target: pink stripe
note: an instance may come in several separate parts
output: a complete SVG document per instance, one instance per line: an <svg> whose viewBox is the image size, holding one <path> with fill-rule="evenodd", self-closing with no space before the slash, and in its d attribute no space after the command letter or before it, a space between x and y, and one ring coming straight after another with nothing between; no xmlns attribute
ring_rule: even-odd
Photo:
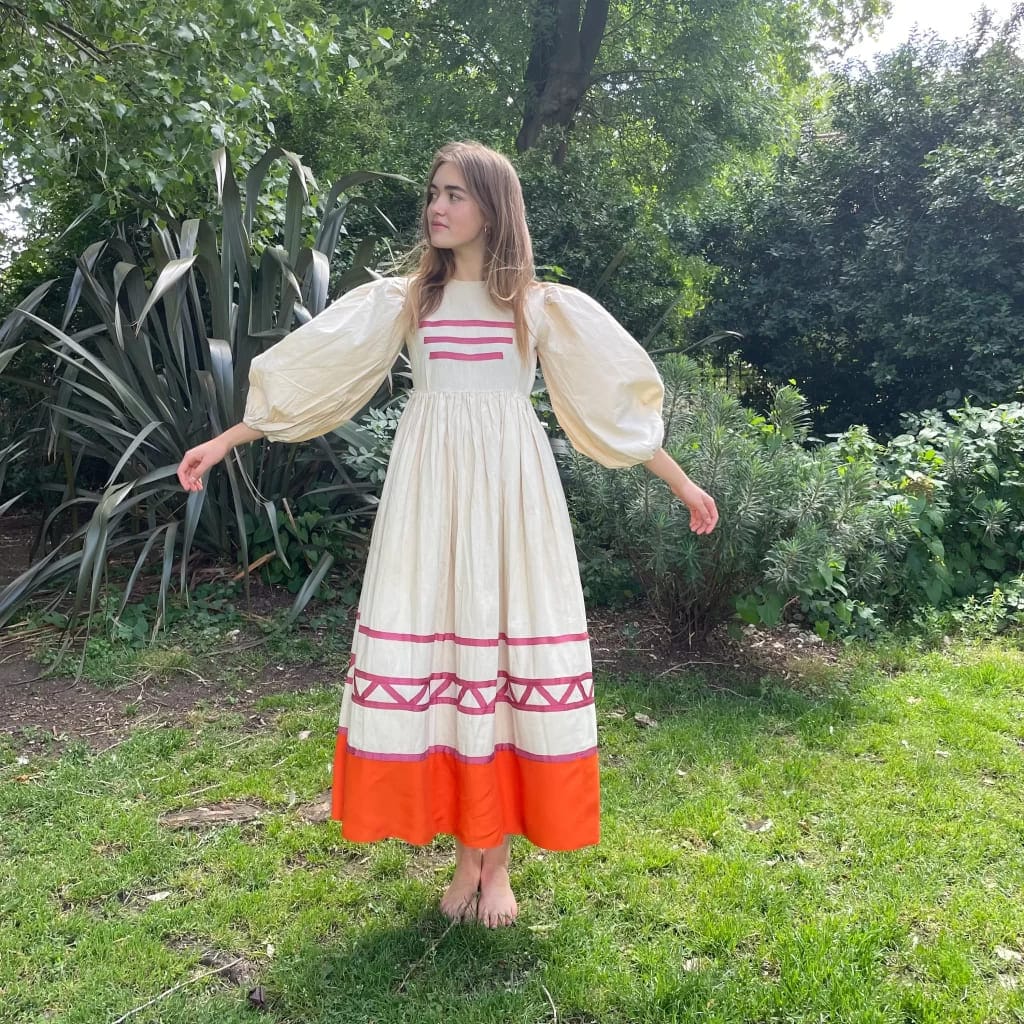
<svg viewBox="0 0 1024 1024"><path fill-rule="evenodd" d="M509 704L516 710L521 712L562 713L594 705L594 697L583 698L573 703L554 705L536 705L517 702L507 690L497 696L494 703L481 706L468 705L461 703L462 697L446 697L436 696L429 698L427 703L420 705L397 704L392 701L376 700L359 696L353 690L352 703L369 709L397 711L422 712L441 705L454 705L460 713L471 715L494 715L497 703Z"/></svg>
<svg viewBox="0 0 1024 1024"><path fill-rule="evenodd" d="M361 669L356 669L355 674L372 682L406 686L421 686L435 679L453 682L466 689L477 689L497 686L497 680L466 680L459 677L453 672L444 671L432 673L426 676L408 677L399 677L374 673ZM529 677L513 676L506 670L498 670L497 678L525 686L570 685L592 677L592 671L560 677Z"/></svg>
<svg viewBox="0 0 1024 1024"><path fill-rule="evenodd" d="M516 710L547 712L576 710L594 704L594 695L585 691L584 682L593 678L590 671L577 675L536 679L511 676L506 670L499 670L500 685L497 681L461 681L453 672L438 672L425 677L392 677L354 669L347 676L345 684L352 687L352 702L367 708L421 712L438 705L453 705L464 714L493 714L497 702L511 704ZM548 702L543 704L528 703L525 692L517 699L510 689L513 683L541 693ZM569 686L565 698L557 701L545 687L559 685ZM379 687L391 695L391 700L371 699L369 695ZM406 697L396 692L394 686L414 686L417 692ZM355 677L371 682L360 695L355 685ZM489 701L480 690L498 687L495 697ZM462 691L453 696L444 695L453 683ZM463 704L467 692L476 701L475 705ZM430 683L435 680L443 684L429 693ZM578 691L579 697L573 701L569 699L570 694L574 696Z"/></svg>
<svg viewBox="0 0 1024 1024"><path fill-rule="evenodd" d="M371 760L409 762L425 761L429 755L437 753L450 754L460 763L475 764L491 763L494 759L494 755L471 756L460 753L457 749L446 745L434 745L426 749L423 753L415 754L369 752L347 745L347 752L355 756ZM508 743L495 744L495 751L509 751L526 760L551 763L561 763L584 759L596 755L599 748L594 746L579 752L556 755L545 755L533 753ZM337 733L347 736L347 728L340 728Z"/></svg>
<svg viewBox="0 0 1024 1024"><path fill-rule="evenodd" d="M505 336L495 336L463 337L439 335L424 336L424 344L445 343L450 343L468 345L491 343L498 344L512 344L515 339Z"/></svg>
<svg viewBox="0 0 1024 1024"><path fill-rule="evenodd" d="M498 645L503 641L510 646L524 646L554 643L585 641L589 639L588 632L544 636L522 637L510 637L504 632L500 632L497 639L490 639L461 637L454 633L417 634L387 631L371 628L360 623L358 627L359 632L375 638L416 643L427 643L443 641L452 641L459 645L489 647Z"/></svg>
<svg viewBox="0 0 1024 1024"><path fill-rule="evenodd" d="M504 358L503 353L499 352L487 353L472 353L444 352L432 351L429 355L429 359L447 359L465 361L500 360Z"/></svg>
<svg viewBox="0 0 1024 1024"><path fill-rule="evenodd" d="M516 324L512 321L480 320L473 319L467 320L450 319L446 320L423 320L419 321L419 327L427 328L457 326L488 327L503 327L514 328Z"/></svg>

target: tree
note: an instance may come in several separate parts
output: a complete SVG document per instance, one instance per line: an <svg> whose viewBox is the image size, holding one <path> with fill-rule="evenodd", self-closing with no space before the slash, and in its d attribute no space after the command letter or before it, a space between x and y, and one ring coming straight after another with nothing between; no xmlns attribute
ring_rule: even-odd
<svg viewBox="0 0 1024 1024"><path fill-rule="evenodd" d="M858 421L885 432L897 428L901 412L952 406L967 397L986 403L1013 399L1024 375L1024 284L1018 271L1024 260L1024 64L1017 52L1018 20L999 26L983 21L970 41L956 45L918 38L869 68L850 66L836 74L824 113L810 118L798 149L779 158L771 176L751 175L731 183L736 200L703 224L705 254L720 271L700 328L732 328L745 335L739 354L778 382L795 377L817 409L819 426L836 430Z"/></svg>
<svg viewBox="0 0 1024 1024"><path fill-rule="evenodd" d="M698 5L686 0L540 0L498 8L480 0L440 0L427 6L413 0L379 0L376 18L416 33L418 59L405 65L394 78L403 113L448 138L483 131L504 146L514 141L520 153L539 146L563 162L570 146L595 141L612 146L620 173L675 199L712 174L731 153L755 148L779 135L783 101L790 87L808 74L815 37L851 42L858 32L889 7L887 0L706 0Z"/></svg>
<svg viewBox="0 0 1024 1024"><path fill-rule="evenodd" d="M404 51L389 44L390 30L327 17L289 0L253 0L245 4L224 4L209 0L179 0L175 4L128 0L86 0L72 5L58 0L35 2L0 1L0 182L4 194L29 190L38 209L52 195L72 190L81 210L100 200L112 215L138 207L196 211L197 192L212 206L205 173L211 150L222 145L244 161L275 143L275 117L287 112L303 94L337 93L361 67L398 58Z"/></svg>

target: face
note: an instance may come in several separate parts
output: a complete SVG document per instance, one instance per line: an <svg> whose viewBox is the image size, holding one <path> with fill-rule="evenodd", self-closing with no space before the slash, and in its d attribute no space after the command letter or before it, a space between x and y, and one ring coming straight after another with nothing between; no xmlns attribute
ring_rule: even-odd
<svg viewBox="0 0 1024 1024"><path fill-rule="evenodd" d="M453 164L446 162L440 165L434 175L429 188L427 207L427 221L430 245L440 248L455 249L482 244L485 219L480 206L470 193L459 169Z"/></svg>

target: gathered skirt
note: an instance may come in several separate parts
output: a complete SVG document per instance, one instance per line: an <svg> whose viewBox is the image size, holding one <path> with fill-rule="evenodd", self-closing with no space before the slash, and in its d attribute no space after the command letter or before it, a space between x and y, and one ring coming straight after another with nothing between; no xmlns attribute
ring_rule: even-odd
<svg viewBox="0 0 1024 1024"><path fill-rule="evenodd" d="M599 785L592 666L584 603L570 518L549 441L527 395L513 390L475 391L413 390L400 420L371 538L341 706L333 770L332 813L347 838L362 842L393 836L420 845L445 832L476 848L498 845L508 834L523 835L542 848L561 850L591 845L599 840Z"/></svg>

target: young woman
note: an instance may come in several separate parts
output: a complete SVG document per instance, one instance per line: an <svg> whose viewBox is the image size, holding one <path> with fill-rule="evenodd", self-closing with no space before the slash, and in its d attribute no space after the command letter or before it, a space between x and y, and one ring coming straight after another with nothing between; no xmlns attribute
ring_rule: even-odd
<svg viewBox="0 0 1024 1024"><path fill-rule="evenodd" d="M423 845L442 832L456 837L456 874L440 902L444 914L493 927L514 921L518 908L509 881L509 837L522 834L541 848L569 851L599 840L599 791L596 716L585 610L570 519L548 438L530 403L538 357L557 420L576 449L607 467L646 466L690 509L690 529L701 535L713 530L719 517L713 500L663 451L662 380L647 353L600 305L572 287L536 282L520 183L508 159L477 143L452 143L438 150L428 179L418 268L407 278L382 278L357 287L252 361L244 421L185 454L177 474L186 491L200 490L204 474L236 445L262 437L292 443L320 435L349 420L372 398L405 344L415 381L397 430L369 549L336 740L332 814L351 841L394 837Z"/></svg>

